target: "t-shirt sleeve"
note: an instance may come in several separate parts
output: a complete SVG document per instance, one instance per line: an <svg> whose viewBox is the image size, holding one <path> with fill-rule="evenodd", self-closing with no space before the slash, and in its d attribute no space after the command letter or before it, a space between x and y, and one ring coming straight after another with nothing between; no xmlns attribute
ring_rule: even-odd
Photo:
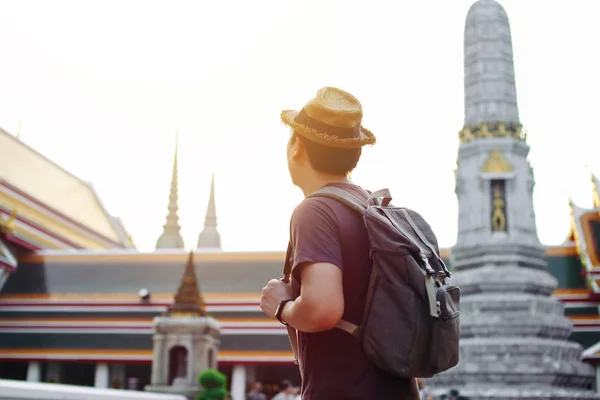
<svg viewBox="0 0 600 400"><path fill-rule="evenodd" d="M297 268L300 264L323 262L334 264L343 270L342 256L340 242L340 238L339 223L333 210L326 202L321 199L306 199L296 208L292 215L290 227L293 249L293 272L294 278L299 278Z"/></svg>

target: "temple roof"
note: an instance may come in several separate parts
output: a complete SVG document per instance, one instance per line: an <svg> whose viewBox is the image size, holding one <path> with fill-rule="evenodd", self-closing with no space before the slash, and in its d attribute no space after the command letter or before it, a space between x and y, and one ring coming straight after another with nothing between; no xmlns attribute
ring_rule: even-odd
<svg viewBox="0 0 600 400"><path fill-rule="evenodd" d="M571 199L569 203L571 210L571 229L588 287L596 294L600 293L600 211L596 208L588 209L578 206Z"/></svg>
<svg viewBox="0 0 600 400"><path fill-rule="evenodd" d="M96 252L79 251L75 254L66 252L56 256L35 256L23 257L19 259L20 268L10 276L2 291L3 294L19 293L23 294L82 293L124 293L137 294L142 287L152 293L174 293L180 285L189 256L184 250L166 251L146 253L128 251ZM202 277L202 289L204 293L259 293L269 279L281 277L284 257L284 252L227 253L221 252L203 252L195 251L194 256L196 263L194 267L195 273Z"/></svg>
<svg viewBox="0 0 600 400"><path fill-rule="evenodd" d="M7 183L40 202L105 237L118 243L128 243L123 241L124 228L120 220L108 213L91 184L82 180L69 172L4 130L0 128L0 181Z"/></svg>
<svg viewBox="0 0 600 400"><path fill-rule="evenodd" d="M9 248L7 244L4 243L0 236L0 269L7 267L12 270L17 268L17 260ZM2 288L2 282L0 282L0 291Z"/></svg>
<svg viewBox="0 0 600 400"><path fill-rule="evenodd" d="M194 261L194 253L190 252L179 287L175 295L173 304L169 308L169 314L179 314L184 313L196 316L205 316L207 315L204 301L200 292L196 275Z"/></svg>

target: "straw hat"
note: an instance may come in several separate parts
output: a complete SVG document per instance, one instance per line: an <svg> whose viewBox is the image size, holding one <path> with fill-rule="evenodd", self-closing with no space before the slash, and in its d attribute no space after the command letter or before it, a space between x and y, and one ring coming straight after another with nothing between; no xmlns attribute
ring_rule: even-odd
<svg viewBox="0 0 600 400"><path fill-rule="evenodd" d="M313 142L331 147L342 148L359 148L366 145L371 145L375 143L376 139L373 133L361 126L362 114L362 107L358 99L349 93L333 87L324 87L319 90L314 98L308 101L301 111L285 110L280 113L282 121L300 135Z"/></svg>

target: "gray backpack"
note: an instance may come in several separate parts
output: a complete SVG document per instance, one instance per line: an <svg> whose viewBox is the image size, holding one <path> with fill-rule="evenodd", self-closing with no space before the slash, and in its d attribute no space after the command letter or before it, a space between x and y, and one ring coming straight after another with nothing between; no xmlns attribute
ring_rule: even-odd
<svg viewBox="0 0 600 400"><path fill-rule="evenodd" d="M359 327L342 319L337 327L348 332L361 341L366 357L379 368L395 376L411 378L418 377L427 378L453 367L459 362L459 311L460 289L456 286L446 284L446 279L451 275L440 256L436 237L428 223L417 213L409 209L391 206L391 193L386 189L370 194L368 204L340 187L325 186L308 197L328 197L339 201L363 216L369 237L372 262L372 268L363 320Z"/></svg>

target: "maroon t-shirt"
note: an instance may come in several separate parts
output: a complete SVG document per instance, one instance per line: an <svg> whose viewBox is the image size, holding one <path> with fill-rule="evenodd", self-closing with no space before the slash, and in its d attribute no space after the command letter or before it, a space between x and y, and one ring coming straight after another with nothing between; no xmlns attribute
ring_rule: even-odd
<svg viewBox="0 0 600 400"><path fill-rule="evenodd" d="M304 263L326 262L338 266L343 272L344 311L342 319L358 325L362 322L371 267L367 234L362 217L336 200L327 198L306 199L294 210L291 220L291 237L293 248L292 286L296 297L300 294L300 269ZM367 360L359 341L347 332L336 328L317 333L298 332L300 365L302 380L302 400L331 400L420 399L414 379L405 379L394 377L380 370ZM368 194L360 187L349 184L330 184L349 190L366 201Z"/></svg>

